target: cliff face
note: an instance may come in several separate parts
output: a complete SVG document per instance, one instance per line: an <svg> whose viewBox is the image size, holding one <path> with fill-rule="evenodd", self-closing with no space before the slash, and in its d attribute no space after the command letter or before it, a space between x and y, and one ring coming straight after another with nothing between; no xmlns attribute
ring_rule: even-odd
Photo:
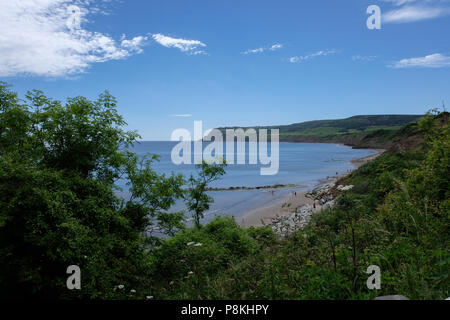
<svg viewBox="0 0 450 320"><path fill-rule="evenodd" d="M390 149L400 147L408 148L417 144L422 141L417 134L417 129L414 123L422 116L418 115L362 115L344 119L328 120L320 120L296 123L290 125L270 126L253 127L253 129L279 129L280 141L285 142L328 143L340 143L358 148ZM236 129L236 127L231 127L227 128L219 128L224 134L227 129ZM241 128L246 130L251 128Z"/></svg>
<svg viewBox="0 0 450 320"><path fill-rule="evenodd" d="M421 144L424 140L417 127L415 122L398 129L381 129L362 133L344 134L340 134L325 136L315 136L289 137L281 136L279 141L288 142L322 143L339 143L358 148L385 149L391 151L400 151L412 148Z"/></svg>
<svg viewBox="0 0 450 320"><path fill-rule="evenodd" d="M424 141L424 136L419 130L417 122L411 122L399 128L389 128L374 130L367 132L363 132L344 134L336 134L325 136L303 136L295 137L283 135L280 135L280 141L287 142L325 143L339 143L358 148L383 149L394 152L402 151L413 148L420 148ZM442 112L438 117L439 122L438 126L442 127L448 124L450 120L450 113L446 112Z"/></svg>
<svg viewBox="0 0 450 320"><path fill-rule="evenodd" d="M281 142L317 143L338 143L350 146L356 149L384 149L392 151L399 151L408 149L421 144L423 141L423 137L416 135L411 136L400 139L387 140L382 137L369 137L366 135L358 135L351 135L339 137L302 137L291 139L280 139Z"/></svg>

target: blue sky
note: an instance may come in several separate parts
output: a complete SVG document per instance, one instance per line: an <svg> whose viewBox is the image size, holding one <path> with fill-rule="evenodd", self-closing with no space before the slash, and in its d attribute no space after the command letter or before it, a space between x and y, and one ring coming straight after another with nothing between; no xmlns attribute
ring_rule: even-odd
<svg viewBox="0 0 450 320"><path fill-rule="evenodd" d="M146 1L36 0L28 4L18 0L11 0L0 3L0 80L8 82L22 95L29 89L41 89L49 96L62 100L72 96L82 95L94 98L107 88L119 100L119 112L124 115L130 129L137 129L145 140L169 140L171 132L177 128L193 129L193 120L202 120L205 128L234 125L241 126L286 124L318 119L342 118L359 114L419 114L442 104L443 99L450 105L450 2L443 0L416 1L412 0L276 0L218 1L214 0L176 1L172 0ZM382 15L382 30L369 30L366 25L368 5L379 5Z"/></svg>

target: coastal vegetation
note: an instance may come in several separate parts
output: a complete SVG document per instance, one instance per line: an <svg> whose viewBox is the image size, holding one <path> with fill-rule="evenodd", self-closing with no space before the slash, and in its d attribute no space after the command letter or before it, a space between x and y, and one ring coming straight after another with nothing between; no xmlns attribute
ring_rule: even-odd
<svg viewBox="0 0 450 320"><path fill-rule="evenodd" d="M380 148L387 149L396 145L391 139L400 135L405 126L419 119L422 115L358 115L346 119L328 120L318 120L286 125L263 127L256 127L260 129L279 129L279 140L285 142L321 142L349 144L355 147L364 148ZM227 128L220 128L224 132Z"/></svg>
<svg viewBox="0 0 450 320"><path fill-rule="evenodd" d="M414 124L415 129L421 132L425 141L405 151L387 152L341 180L338 184L352 184L354 188L340 194L334 207L315 214L305 228L285 238L277 238L270 227L241 229L229 220L228 225L251 236L253 242L235 241L244 245L240 247L241 254L238 259L231 255L226 267L216 269L218 274L197 270L191 280L176 278L173 287L165 285L164 280L156 286L161 298L258 299L371 299L380 295L401 294L413 299L443 299L449 296L450 244L449 224L450 202L450 140L449 113L433 113L427 115ZM369 290L366 285L367 277L366 271L369 265L378 265L381 270L381 290ZM188 257L185 252L175 260L182 265L186 261L198 260L197 252L189 252ZM180 249L190 238L184 232L171 240L179 240ZM201 263L188 265L188 269L207 267ZM225 239L221 238L215 242L222 244ZM222 218L212 223L226 222ZM206 282L206 286L197 286Z"/></svg>
<svg viewBox="0 0 450 320"><path fill-rule="evenodd" d="M333 190L337 199L334 206L313 215L308 225L286 237L279 237L270 226L243 229L230 217L218 217L205 225L200 225L200 218L212 200L205 194L209 183L226 173L223 165L201 164L198 177L168 176L153 171L152 163L158 159L154 154L140 157L122 147L137 141L138 133L124 131L125 122L117 112L115 99L106 91L95 102L79 96L64 103L50 99L40 91L29 92L23 101L4 83L0 83L0 296L4 298L91 299L370 299L380 295L401 294L413 299L442 299L450 296L450 129L448 112L431 111L421 118L397 120L389 123L396 126L415 121L400 128L370 130L362 125L365 137L390 136L388 151L340 180L338 184L355 186L345 191ZM66 268L70 265L78 265L82 273L82 290L68 290ZM381 290L368 290L366 268L375 264L381 268ZM184 199L195 221L194 227L186 228L186 212L169 212L176 199ZM115 180L125 177L129 182L130 199L117 198ZM372 129L381 124L373 123Z"/></svg>

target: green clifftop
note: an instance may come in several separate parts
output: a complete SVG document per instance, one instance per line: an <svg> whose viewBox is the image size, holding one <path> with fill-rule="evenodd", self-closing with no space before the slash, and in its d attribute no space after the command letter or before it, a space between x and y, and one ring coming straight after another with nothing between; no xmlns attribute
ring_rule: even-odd
<svg viewBox="0 0 450 320"><path fill-rule="evenodd" d="M256 129L279 129L281 142L308 142L331 143L341 143L353 146L359 148L379 148L388 149L394 145L392 138L406 133L411 134L415 129L414 125L405 130L411 130L411 132L405 132L404 126L418 120L422 115L357 115L346 119L326 120L320 120L276 126L264 126L252 127ZM232 127L228 128L218 128L223 132L227 129L235 129L238 127Z"/></svg>

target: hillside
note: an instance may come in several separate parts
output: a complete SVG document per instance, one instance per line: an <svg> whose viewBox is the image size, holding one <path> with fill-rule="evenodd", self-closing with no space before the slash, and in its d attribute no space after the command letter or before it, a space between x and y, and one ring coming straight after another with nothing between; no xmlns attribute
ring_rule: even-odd
<svg viewBox="0 0 450 320"><path fill-rule="evenodd" d="M280 141L287 142L320 142L341 143L360 148L383 148L387 149L394 145L391 140L392 137L404 134L404 126L417 120L422 116L418 115L359 115L344 119L307 121L309 122L296 123L289 125L253 127L256 129L280 129ZM405 130L414 130L413 125ZM219 128L219 130L224 131L229 128Z"/></svg>

